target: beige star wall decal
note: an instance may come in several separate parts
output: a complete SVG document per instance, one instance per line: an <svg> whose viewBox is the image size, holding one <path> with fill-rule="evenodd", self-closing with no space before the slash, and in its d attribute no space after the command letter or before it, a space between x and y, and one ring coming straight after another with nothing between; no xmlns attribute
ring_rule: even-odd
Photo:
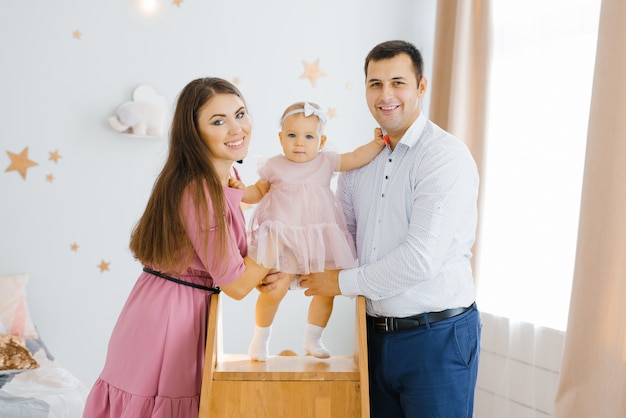
<svg viewBox="0 0 626 418"><path fill-rule="evenodd" d="M180 7L183 2L183 0L172 0L172 4L177 5L175 6Z"/></svg>
<svg viewBox="0 0 626 418"><path fill-rule="evenodd" d="M347 82L346 85L346 89L350 90L354 87L353 86L351 82Z"/></svg>
<svg viewBox="0 0 626 418"><path fill-rule="evenodd" d="M241 77L234 77L233 80L233 84L238 85L239 85L241 81L240 78Z"/></svg>
<svg viewBox="0 0 626 418"><path fill-rule="evenodd" d="M319 57L313 64L309 63L303 60L303 64L305 68L304 73L299 78L305 79L309 78L314 88L318 78L319 78L327 75L319 69Z"/></svg>
<svg viewBox="0 0 626 418"><path fill-rule="evenodd" d="M327 114L327 116L331 119L333 119L336 115L336 109L332 108L329 108Z"/></svg>
<svg viewBox="0 0 626 418"><path fill-rule="evenodd" d="M49 160L53 161L58 164L58 160L63 157L59 154L58 150L54 150L56 151L49 152Z"/></svg>
<svg viewBox="0 0 626 418"><path fill-rule="evenodd" d="M79 30L75 30L73 33L73 38L79 40L81 39L82 34Z"/></svg>
<svg viewBox="0 0 626 418"><path fill-rule="evenodd" d="M110 265L110 263L103 260L102 260L98 267L99 267L101 272L108 271L110 271L109 267Z"/></svg>
<svg viewBox="0 0 626 418"><path fill-rule="evenodd" d="M55 178L54 177L52 174L48 174L46 177L46 181L50 182L51 183L53 182Z"/></svg>
<svg viewBox="0 0 626 418"><path fill-rule="evenodd" d="M71 251L75 251L74 252L78 251L79 246L77 246L79 245L75 242L70 245L70 247Z"/></svg>
<svg viewBox="0 0 626 418"><path fill-rule="evenodd" d="M7 151L7 153L11 160L11 165L5 170L6 172L13 171L18 171L24 180L26 177L28 168L38 165L38 163L31 161L28 157L28 147L25 147L23 151L19 154L11 153L13 152Z"/></svg>

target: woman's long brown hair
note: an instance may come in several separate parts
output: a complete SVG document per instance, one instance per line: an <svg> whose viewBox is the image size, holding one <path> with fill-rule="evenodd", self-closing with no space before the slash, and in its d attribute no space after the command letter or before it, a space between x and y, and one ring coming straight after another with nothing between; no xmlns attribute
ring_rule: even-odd
<svg viewBox="0 0 626 418"><path fill-rule="evenodd" d="M194 80L185 86L179 95L171 127L168 159L156 180L144 213L131 233L130 248L134 255L142 264L152 266L166 273L179 274L187 268L193 259L194 251L191 241L188 237L182 220L181 205L183 193L187 188L192 194L198 225L205 224L208 230L210 212L214 213L217 237L217 248L208 250L219 251L214 260L222 259L226 250L227 230L225 201L222 185L213 165L211 152L199 133L198 124L198 115L202 107L217 94L234 94L244 100L239 90L231 82L218 78L203 78ZM208 191L213 210L209 211L205 187ZM208 244L208 235L204 242Z"/></svg>

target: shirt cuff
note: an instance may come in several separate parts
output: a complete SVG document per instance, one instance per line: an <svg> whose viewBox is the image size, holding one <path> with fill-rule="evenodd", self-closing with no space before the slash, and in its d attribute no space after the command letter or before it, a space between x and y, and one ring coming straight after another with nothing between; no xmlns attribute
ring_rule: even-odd
<svg viewBox="0 0 626 418"><path fill-rule="evenodd" d="M347 296L356 296L362 294L360 290L358 278L361 268L353 268L355 269L340 270L338 277L338 282L340 290L342 295Z"/></svg>

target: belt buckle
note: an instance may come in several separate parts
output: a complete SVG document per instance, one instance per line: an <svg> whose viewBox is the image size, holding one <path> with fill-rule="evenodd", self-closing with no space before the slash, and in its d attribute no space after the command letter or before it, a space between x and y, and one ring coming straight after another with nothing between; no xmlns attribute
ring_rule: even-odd
<svg viewBox="0 0 626 418"><path fill-rule="evenodd" d="M396 327L394 322L394 318L390 317L384 317L384 324L382 323L378 323L376 324L377 328L381 329L385 332L392 332L396 330Z"/></svg>

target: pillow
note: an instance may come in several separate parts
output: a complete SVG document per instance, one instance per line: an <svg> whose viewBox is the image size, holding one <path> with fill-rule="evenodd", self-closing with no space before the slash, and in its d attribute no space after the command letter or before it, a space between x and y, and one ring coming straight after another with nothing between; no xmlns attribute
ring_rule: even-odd
<svg viewBox="0 0 626 418"><path fill-rule="evenodd" d="M25 345L24 340L13 335L5 334L0 334L0 373L5 374L12 372L20 371L37 368L39 365L37 361L32 355Z"/></svg>
<svg viewBox="0 0 626 418"><path fill-rule="evenodd" d="M38 333L31 319L26 299L26 289L29 279L28 274L17 274L13 275L0 276L0 332L26 338L38 338Z"/></svg>

